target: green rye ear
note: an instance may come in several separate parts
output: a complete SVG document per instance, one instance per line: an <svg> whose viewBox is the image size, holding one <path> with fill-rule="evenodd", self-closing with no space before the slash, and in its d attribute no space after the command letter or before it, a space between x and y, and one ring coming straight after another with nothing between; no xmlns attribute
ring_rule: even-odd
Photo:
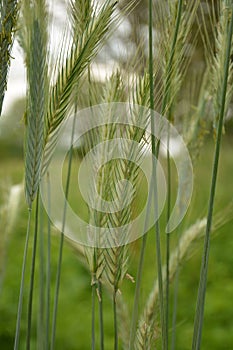
<svg viewBox="0 0 233 350"><path fill-rule="evenodd" d="M213 102L214 106L214 128L216 129L218 124L222 101L223 82L224 78L225 64L225 58L227 46L229 29L229 19L231 15L231 7L226 5L226 1L222 1L220 7L220 19L216 29L214 29L215 45L215 54L212 50L212 55L209 68L210 72L211 86L211 91L210 89L211 96L214 96ZM226 92L225 110L224 117L226 116L230 102L233 92L233 64L231 59L229 66L228 78ZM231 44L231 51L230 53L232 57L233 51L233 44Z"/></svg>
<svg viewBox="0 0 233 350"><path fill-rule="evenodd" d="M26 45L25 49L27 70L28 90L27 95L27 123L26 128L25 153L25 166L26 172L25 177L26 197L29 208L31 207L39 186L41 171L41 166L44 144L44 119L47 102L47 68L47 15L44 1L38 1L37 5L24 9L31 12L31 25L28 29L27 37L25 41Z"/></svg>
<svg viewBox="0 0 233 350"><path fill-rule="evenodd" d="M0 23L0 117L1 115L3 102L5 93L7 86L7 76L10 63L10 57L13 41L13 37L17 22L18 6L18 0L5 0L0 2L0 16L1 14Z"/></svg>
<svg viewBox="0 0 233 350"><path fill-rule="evenodd" d="M80 79L86 71L89 64L96 55L100 47L103 43L110 26L114 21L114 17L113 15L116 4L111 1L107 1L97 13L95 8L93 11L92 16L88 16L86 25L84 31L76 37L70 39L69 51L64 53L63 66L58 69L56 81L54 85L50 86L49 93L49 97L48 110L45 119L45 124L44 155L44 167L45 169L51 157L59 130L59 127L67 116L73 104L72 93L79 83ZM73 14L73 18L78 17L77 6L71 7Z"/></svg>

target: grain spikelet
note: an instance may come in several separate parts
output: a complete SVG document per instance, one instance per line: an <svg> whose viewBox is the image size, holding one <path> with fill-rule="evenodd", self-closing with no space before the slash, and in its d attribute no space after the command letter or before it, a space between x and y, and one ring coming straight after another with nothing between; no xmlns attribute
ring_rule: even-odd
<svg viewBox="0 0 233 350"><path fill-rule="evenodd" d="M50 87L48 109L45 120L45 136L44 145L45 149L44 160L44 167L46 167L50 159L54 146L54 142L56 145L56 138L59 131L59 127L64 119L66 118L73 103L72 98L72 94L80 79L85 72L90 62L95 56L100 46L103 42L105 36L110 26L114 19L112 17L115 6L116 5L110 1L106 3L97 14L96 9L90 18L88 18L84 31L77 37L71 40L69 53L65 53L63 66L58 70L57 79L54 85ZM78 15L74 6L73 8L74 16Z"/></svg>
<svg viewBox="0 0 233 350"><path fill-rule="evenodd" d="M0 2L0 12L1 16L0 23L0 115L1 115L4 96L7 85L7 76L8 70L10 63L10 55L12 47L13 41L13 36L16 25L17 20L18 6L18 0L5 0Z"/></svg>
<svg viewBox="0 0 233 350"><path fill-rule="evenodd" d="M28 67L28 101L26 127L26 147L25 164L26 172L25 176L26 196L28 206L31 207L39 186L40 176L44 142L44 118L46 102L47 82L47 60L46 49L47 45L46 30L47 26L46 17L42 17L41 15L45 10L43 0L33 9L35 11L32 17L32 26L31 26L28 38L26 54L26 63Z"/></svg>

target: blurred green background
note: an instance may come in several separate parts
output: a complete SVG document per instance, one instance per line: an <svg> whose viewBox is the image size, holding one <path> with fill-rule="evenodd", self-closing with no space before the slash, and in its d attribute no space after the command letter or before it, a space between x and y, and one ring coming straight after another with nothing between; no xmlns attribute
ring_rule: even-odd
<svg viewBox="0 0 233 350"><path fill-rule="evenodd" d="M232 349L233 341L233 310L232 306L233 284L232 254L233 250L233 222L229 221L212 237L206 308L202 349L207 350ZM74 248L66 241L63 261L58 315L56 349L79 350L91 349L91 299L90 276ZM0 324L0 348L6 350L13 348L22 259L26 232L27 212L23 194L22 193L18 216L14 226L10 233L5 237L5 226L0 221L1 259ZM191 349L192 332L203 242L202 239L192 247L188 258L180 267L179 283L176 348L182 350ZM180 231L206 215L210 187L211 169L213 159L214 141L210 136L205 142L194 169L195 182L192 202L184 223L181 225ZM22 182L23 176L23 167L22 146L17 145L17 137L10 137L12 132L8 133L9 138L1 139L0 149L1 153L0 181L1 191L0 203L3 204L4 194L9 186ZM233 196L232 175L233 171L232 150L233 145L231 133L223 139L216 198L215 212L223 210L232 200ZM156 265L154 232L150 232L147 248L141 295L140 310L144 306L156 275ZM106 349L112 349L113 327L113 318L111 308L111 301L105 291L104 296L104 310ZM57 233L53 230L52 241L52 292L54 287L59 241ZM135 276L140 246L140 239L132 247L129 270L130 275ZM135 285L125 279L122 288L122 292L131 310ZM24 349L24 343L26 332L26 306L25 304L22 325L22 341L20 349ZM33 336L36 337L36 318L39 312L34 312L34 319ZM27 296L29 285L29 269L28 267L25 290ZM175 245L180 233L178 231L172 234L172 239ZM36 286L34 305L36 311L38 298L38 286ZM75 206L77 211L83 210L79 205L78 198ZM231 211L226 213L230 220L233 215ZM170 310L172 315L173 296L171 294L171 306ZM30 240L30 253L28 259L30 259L32 242ZM19 125L18 133L24 132ZM9 144L9 139L14 141ZM161 223L164 221L162 216Z"/></svg>

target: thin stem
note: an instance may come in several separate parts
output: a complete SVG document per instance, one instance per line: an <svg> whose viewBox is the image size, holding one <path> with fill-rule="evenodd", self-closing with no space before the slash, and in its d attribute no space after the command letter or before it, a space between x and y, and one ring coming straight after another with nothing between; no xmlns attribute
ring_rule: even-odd
<svg viewBox="0 0 233 350"><path fill-rule="evenodd" d="M28 217L27 230L25 243L23 259L22 269L20 287L17 316L16 327L15 339L14 344L14 350L18 350L19 346L19 342L20 328L22 313L23 299L24 289L25 275L27 256L28 250L28 246L30 233L31 219L31 214L32 210L30 207L28 210Z"/></svg>
<svg viewBox="0 0 233 350"><path fill-rule="evenodd" d="M138 267L137 274L135 292L134 303L132 317L130 336L129 347L130 350L133 350L136 331L137 322L138 314L138 309L140 294L140 289L141 285L142 275L145 253L146 244L147 240L147 233L143 235ZM153 60L153 34L152 11L152 2L153 1L149 0L149 65L150 87L150 105L151 113L153 113L154 107L154 83ZM153 161L153 171L151 179L149 190L149 195L147 207L145 223L144 228L144 232L148 231L147 230L147 223L152 201L152 193L154 192L156 198L156 188L153 183L156 182L156 166ZM161 266L160 240L159 235L159 225L157 220L156 227L156 242L157 256L160 263L158 266L158 272L160 284L160 295L163 299L163 290L161 281L162 281L161 277L162 273ZM157 156L156 159L157 159L159 152L160 143L158 140L157 146L153 132L154 128L154 124L153 115L151 115L151 124L152 136L151 134L152 151L153 155ZM163 314L163 300L161 300L160 306ZM157 201L155 197L155 208ZM161 314L161 319L165 318ZM157 216L155 212L156 218ZM164 324L164 322L161 323Z"/></svg>
<svg viewBox="0 0 233 350"><path fill-rule="evenodd" d="M161 251L160 242L160 228L158 220L157 221L155 225L156 248L157 264L158 281L159 291L159 296L160 314L161 322L162 342L162 349L166 350L168 346L167 342L166 333L165 312L164 307L163 288L162 265ZM155 214L157 218L157 206L155 202ZM154 193L157 198L157 187L154 191Z"/></svg>
<svg viewBox="0 0 233 350"><path fill-rule="evenodd" d="M102 284L100 280L98 280L98 288L99 310L99 314L100 332L100 349L103 350L104 350L104 331L103 314L103 297L102 288Z"/></svg>
<svg viewBox="0 0 233 350"><path fill-rule="evenodd" d="M66 224L67 202L69 193L71 174L72 165L73 153L73 144L75 128L75 122L76 118L74 116L73 121L73 123L71 139L71 146L69 152L68 169L66 183L65 192L65 196L66 200L65 200L63 213L62 228L60 240L58 263L55 289L54 306L53 310L52 327L51 346L51 350L55 349L54 348L55 343L56 325L57 316L58 302L60 285L61 275L61 271L63 252L64 238L65 222Z"/></svg>
<svg viewBox="0 0 233 350"><path fill-rule="evenodd" d="M158 219L155 224L156 251L157 263L157 267L159 290L160 312L161 323L162 339L162 347L164 350L167 349L166 328L164 313L163 290L162 265L161 251L160 244L160 227ZM153 27L152 0L149 0L149 65L150 87L150 108L152 112L154 109L154 83L153 60ZM156 172L157 164L156 165L152 158L152 174L153 184L154 210L154 214L157 219L158 217L158 207L157 178ZM158 158L160 144L159 140L156 146L155 136L153 134L155 128L153 115L151 115L151 134L152 152L156 159Z"/></svg>
<svg viewBox="0 0 233 350"><path fill-rule="evenodd" d="M98 293L98 297L99 315L99 319L100 325L99 323L100 331L100 350L104 349L104 338L103 319L103 315L102 294L102 288L100 280L96 280L96 267L94 268L95 272L93 273L92 282L92 350L96 349L95 348L95 304L96 290ZM87 68L88 76L88 81L89 103L89 107L92 108L93 103L92 99L91 78L90 64ZM96 261L96 255L95 257L96 248L94 248L94 261ZM96 288L96 284L97 286L97 291Z"/></svg>
<svg viewBox="0 0 233 350"><path fill-rule="evenodd" d="M140 251L139 263L138 266L136 280L135 292L133 309L132 316L130 335L129 345L129 349L132 350L134 349L134 345L136 330L138 315L138 310L140 295L140 291L142 276L145 254L146 244L148 235L147 233L143 235L142 240L142 245ZM152 197L152 177L149 189L149 193L148 202L146 210L146 216L144 226L144 232L148 231L147 225L148 227L148 220L151 207Z"/></svg>
<svg viewBox="0 0 233 350"><path fill-rule="evenodd" d="M171 169L170 148L170 124L168 124L167 137L167 219L166 217L167 223L166 248L166 280L165 301L166 301L165 306L165 319L166 329L167 347L169 347L169 338L168 334L169 324L169 310L170 288L170 237L170 233L169 222L171 210L171 192L172 188L171 181ZM171 118L172 110L172 106L170 106L169 110L168 119L170 122Z"/></svg>
<svg viewBox="0 0 233 350"><path fill-rule="evenodd" d="M48 212L47 221L48 219L47 226L47 269L46 278L47 276L46 285L46 325L45 346L45 350L49 350L49 339L50 319L50 293L51 273L51 229L50 214L51 204L50 199L51 201L50 188L50 182L49 173L47 173L47 184L48 204Z"/></svg>
<svg viewBox="0 0 233 350"><path fill-rule="evenodd" d="M152 18L153 14L152 7L152 0L149 0L149 66L150 86L150 108L153 112L154 108L154 77L153 58L153 22ZM154 152L155 150L155 139L152 139L152 147L154 147Z"/></svg>
<svg viewBox="0 0 233 350"><path fill-rule="evenodd" d="M167 219L168 231L166 237L166 289L165 294L166 292L166 299L165 297L166 303L165 305L166 309L165 313L166 325L166 332L167 342L168 340L169 316L169 307L170 287L169 289L170 283L170 271L169 267L170 261L170 238L169 225L169 221L171 209L171 166L169 150L170 142L170 134L168 130L168 138L167 143L168 141L167 156L167 179L168 177L167 184ZM168 347L169 345L169 341L167 345Z"/></svg>
<svg viewBox="0 0 233 350"><path fill-rule="evenodd" d="M27 328L26 349L30 350L31 337L32 317L33 297L34 287L35 267L36 259L37 241L38 231L39 211L39 190L37 191L36 204L35 220L34 235L33 243L32 260L31 264L30 285L29 290L28 311L28 317Z"/></svg>
<svg viewBox="0 0 233 350"><path fill-rule="evenodd" d="M45 336L44 321L44 268L44 234L43 227L44 227L43 223L44 219L43 213L43 209L42 205L39 205L40 212L39 239L39 300L38 321L38 335L37 337L38 349L43 349Z"/></svg>
<svg viewBox="0 0 233 350"><path fill-rule="evenodd" d="M183 0L179 0L175 28L174 35L172 43L171 51L168 64L167 71L164 97L162 105L162 115L165 113L170 94L172 68L174 59L175 51L181 20ZM169 270L170 258L170 237L169 226L168 231L166 238L166 285L165 298L166 302L165 307L165 335L167 344L166 345L168 349L169 343L169 338L168 334L169 324L169 299L170 293L169 282L170 278L169 274L170 268ZM170 127L168 127L167 144L167 174L168 178L167 201L167 225L169 222L171 207L171 168L169 148L170 146ZM171 112L172 106L170 106L168 117L169 123L171 120Z"/></svg>
<svg viewBox="0 0 233 350"><path fill-rule="evenodd" d="M179 281L179 277L180 267L178 266L175 277L175 281L174 296L173 314L172 317L172 333L171 346L171 350L175 350L176 342L176 331L177 313L178 297Z"/></svg>
<svg viewBox="0 0 233 350"><path fill-rule="evenodd" d="M183 0L179 0L178 5L177 15L175 27L174 31L174 35L172 43L171 51L168 63L166 74L166 79L164 93L164 97L163 99L161 112L163 116L164 115L166 111L166 109L170 94L171 81L172 75L172 69L174 58L175 52L178 36L181 20L182 14Z"/></svg>
<svg viewBox="0 0 233 350"><path fill-rule="evenodd" d="M113 300L113 306L114 322L114 350L118 350L118 332L117 315L117 307L116 303L117 291L114 287Z"/></svg>
<svg viewBox="0 0 233 350"><path fill-rule="evenodd" d="M176 330L177 312L178 299L179 281L179 277L180 267L178 263L177 266L177 267L175 275L174 297L173 301L173 305L172 324L172 333L171 346L171 350L175 350L176 340ZM180 235L179 237L177 247L177 259L179 263L180 260ZM170 273L169 271L169 275L170 277ZM170 272L170 269L169 270Z"/></svg>
<svg viewBox="0 0 233 350"><path fill-rule="evenodd" d="M91 349L94 350L95 350L95 308L96 290L96 283L95 276L93 276L92 279L92 311L92 317L91 330L92 338Z"/></svg>
<svg viewBox="0 0 233 350"><path fill-rule="evenodd" d="M198 293L195 317L194 326L194 330L192 348L194 350L199 350L201 346L205 302L206 291L208 270L208 266L210 246L210 236L212 224L213 212L215 195L220 151L224 116L225 114L225 108L227 88L228 81L229 69L231 57L231 50L233 30L233 6L231 6L231 13L230 26L227 30L227 43L226 56L224 68L224 74L222 90L221 97L221 103L217 133L217 137L215 149L213 169L212 170L212 177L210 194L208 210L207 221L202 262L200 276Z"/></svg>

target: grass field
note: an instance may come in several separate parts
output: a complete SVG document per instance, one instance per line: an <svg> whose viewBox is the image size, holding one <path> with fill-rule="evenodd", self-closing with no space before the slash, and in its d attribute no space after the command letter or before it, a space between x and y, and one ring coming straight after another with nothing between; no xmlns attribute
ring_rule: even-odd
<svg viewBox="0 0 233 350"><path fill-rule="evenodd" d="M232 234L233 228L233 222L230 221L214 234L211 244L211 249L203 340L202 350L232 350L233 338L233 310L232 306L233 284L232 256L233 246ZM61 286L57 324L57 332L56 349L79 350L91 349L91 298L90 277L84 265L80 262L78 254L68 241L65 245L62 269ZM6 350L13 348L22 259L26 227L27 211L23 196L22 199L18 219L7 240L3 273L3 281L0 298L0 348ZM193 324L202 250L202 239L193 246L187 259L180 267L177 315L176 349L187 350L191 348ZM202 149L200 156L194 169L195 181L192 206L179 230L182 231L188 223L194 223L197 219L205 216L207 209L211 172L213 141L209 140ZM232 178L233 169L232 154L232 140L229 136L224 141L221 154L217 191L215 211L223 210L227 203L231 202L233 197ZM15 184L21 182L23 165L22 160L15 156L14 152L1 159L0 180L2 191L9 184ZM142 289L140 308L142 310L156 274L154 249L155 241L153 234L150 234L146 252L146 258L143 276ZM111 303L107 293L104 293L104 320L106 349L112 349L113 325ZM53 230L52 243L52 291L54 286L58 248L58 235ZM133 243L130 262L129 273L135 277L136 272L140 241ZM134 285L131 281L125 280L122 287L122 293L131 309L133 299ZM22 332L22 339L26 338L26 317L23 313ZM40 317L39 311L34 313L33 340L36 333L36 317ZM172 242L177 243L179 233L172 233ZM29 267L26 281L25 296L28 292L29 276ZM34 302L37 309L38 288L37 287ZM3 236L4 228L0 222L0 235ZM171 306L173 303L173 293L171 293ZM232 217L232 211L225 215ZM22 341L21 349L25 348ZM36 348L32 342L32 349ZM79 211L78 204L75 209Z"/></svg>

